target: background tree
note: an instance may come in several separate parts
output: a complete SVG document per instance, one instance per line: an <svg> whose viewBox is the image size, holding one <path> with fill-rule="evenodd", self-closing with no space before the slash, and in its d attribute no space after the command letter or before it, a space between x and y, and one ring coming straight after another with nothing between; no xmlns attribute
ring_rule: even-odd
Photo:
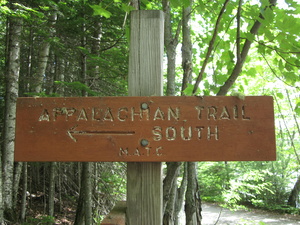
<svg viewBox="0 0 300 225"><path fill-rule="evenodd" d="M3 161L3 197L5 213L5 217L12 218L14 217L13 208L13 198L17 196L13 196L14 178L13 179L14 171L14 149L15 127L16 102L18 95L18 85L20 66L20 48L21 44L22 20L21 15L17 13L10 15L7 25L8 27L7 39L6 68L6 84L5 107L4 138L3 155L2 153ZM18 7L10 3L12 10L18 11Z"/></svg>

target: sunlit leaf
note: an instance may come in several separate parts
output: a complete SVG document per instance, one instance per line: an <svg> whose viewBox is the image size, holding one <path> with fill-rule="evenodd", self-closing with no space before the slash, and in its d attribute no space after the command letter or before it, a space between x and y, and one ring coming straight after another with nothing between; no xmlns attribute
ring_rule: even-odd
<svg viewBox="0 0 300 225"><path fill-rule="evenodd" d="M112 16L111 12L110 12L105 9L100 5L90 5L90 7L94 10L93 15L95 16L100 15L98 16L102 16L106 18L110 18L111 14Z"/></svg>

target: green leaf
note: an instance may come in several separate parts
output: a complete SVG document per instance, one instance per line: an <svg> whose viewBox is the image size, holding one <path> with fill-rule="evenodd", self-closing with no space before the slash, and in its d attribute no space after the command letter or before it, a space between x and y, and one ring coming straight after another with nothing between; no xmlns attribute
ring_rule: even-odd
<svg viewBox="0 0 300 225"><path fill-rule="evenodd" d="M127 4L122 3L122 7L121 7L124 11L128 13L133 10L134 10L136 9L132 6Z"/></svg>
<svg viewBox="0 0 300 225"><path fill-rule="evenodd" d="M189 84L188 83L187 88L182 92L187 96L192 96L193 94L194 86L195 85ZM196 93L194 95L199 95L200 93L200 89L198 86Z"/></svg>
<svg viewBox="0 0 300 225"><path fill-rule="evenodd" d="M186 88L183 92L186 96L192 96L194 87L194 85L190 84L188 84Z"/></svg>
<svg viewBox="0 0 300 225"><path fill-rule="evenodd" d="M99 15L102 16L106 18L110 18L110 17L112 14L101 6L102 5L89 5L94 11L93 15L95 16Z"/></svg>
<svg viewBox="0 0 300 225"><path fill-rule="evenodd" d="M300 116L300 102L298 102L295 108L295 111L298 116Z"/></svg>
<svg viewBox="0 0 300 225"><path fill-rule="evenodd" d="M170 0L171 4L174 8L180 7L181 5L181 0Z"/></svg>
<svg viewBox="0 0 300 225"><path fill-rule="evenodd" d="M247 75L251 77L255 77L257 73L256 68L252 68L254 67L250 68L247 72Z"/></svg>
<svg viewBox="0 0 300 225"><path fill-rule="evenodd" d="M189 7L191 5L191 1L189 0L182 0L182 3L183 7Z"/></svg>
<svg viewBox="0 0 300 225"><path fill-rule="evenodd" d="M246 38L250 41L253 42L255 38L256 37L252 34L248 32L248 33L245 34Z"/></svg>
<svg viewBox="0 0 300 225"><path fill-rule="evenodd" d="M277 94L276 92L276 96L281 99L285 98L284 97L283 94L278 92Z"/></svg>

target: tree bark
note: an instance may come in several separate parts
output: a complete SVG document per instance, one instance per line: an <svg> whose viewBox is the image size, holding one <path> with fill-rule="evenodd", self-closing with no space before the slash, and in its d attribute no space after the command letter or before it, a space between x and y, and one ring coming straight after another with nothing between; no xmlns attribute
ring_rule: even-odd
<svg viewBox="0 0 300 225"><path fill-rule="evenodd" d="M48 211L48 215L52 217L54 216L54 208L55 188L55 184L56 166L56 162L50 162L50 167L49 174L50 172L49 183L49 196Z"/></svg>
<svg viewBox="0 0 300 225"><path fill-rule="evenodd" d="M74 225L82 225L86 224L87 225L92 224L92 190L91 177L90 175L92 171L91 170L91 166L92 166L91 162L83 162L82 164L81 162L82 168L80 191L79 199L76 213L76 217ZM83 52L81 55L81 75L82 83L85 84L87 83L86 79L87 75L87 55ZM82 28L83 34L81 40L81 47L86 48L87 41L86 34L86 24L84 23L82 24ZM82 96L85 97L89 94L83 90L82 92ZM84 14L83 12L83 16L84 18Z"/></svg>
<svg viewBox="0 0 300 225"><path fill-rule="evenodd" d="M175 34L173 36L172 27L171 16L170 1L168 0L163 0L163 9L165 17L164 24L164 43L166 50L168 67L167 65L167 93L165 93L169 96L174 96L176 93L175 77L176 59L176 48L178 44L179 37L181 25L181 22L178 23L177 29Z"/></svg>
<svg viewBox="0 0 300 225"><path fill-rule="evenodd" d="M23 163L21 162L17 162L15 163L14 164L14 173L13 190L13 208L16 208L17 204L18 197L18 193L20 181L22 171Z"/></svg>
<svg viewBox="0 0 300 225"><path fill-rule="evenodd" d="M18 86L20 66L20 49L21 41L22 23L22 19L17 17L9 17L8 40L8 55L6 65L7 70L6 75L6 85L5 108L5 116L4 133L3 156L3 197L5 210L8 217L11 217L14 213L13 208L13 185L14 163L14 145L15 133L16 111L16 102L18 95Z"/></svg>
<svg viewBox="0 0 300 225"><path fill-rule="evenodd" d="M191 14L191 10L193 2L194 1L190 0L190 5L187 7L183 7L182 12L182 39L183 37L181 50L182 52L182 66L183 70L182 91L182 95L187 86L187 84L191 82L193 65L192 64L192 52L191 33L190 22Z"/></svg>
<svg viewBox="0 0 300 225"><path fill-rule="evenodd" d="M168 162L167 165L167 172L163 182L163 211L165 211L167 205L170 198L170 195L172 187L174 184L175 180L176 180L179 168L180 168L181 162ZM177 186L177 184L174 185Z"/></svg>
<svg viewBox="0 0 300 225"><path fill-rule="evenodd" d="M198 187L196 171L197 171L197 162L187 162L187 188L185 197L186 199L185 205L186 221L186 225L201 225L201 202ZM182 88L186 87L190 79L192 72L192 51L191 34L189 25L190 21L191 8L193 4L193 0L190 0L190 4L189 7L183 8L183 21L182 27L183 31L182 54L182 66L184 75Z"/></svg>
<svg viewBox="0 0 300 225"><path fill-rule="evenodd" d="M173 224L178 225L179 223L179 214L182 209L182 208L185 198L184 199L185 195L187 186L187 164L186 161L183 165L183 171L184 169L182 181L180 186L177 190L177 197L175 205L175 213L174 211L175 223Z"/></svg>
<svg viewBox="0 0 300 225"><path fill-rule="evenodd" d="M23 190L22 191L21 208L20 218L22 222L25 221L26 213L26 208L27 192L27 180L28 182L27 175L28 177L27 168L27 162L24 162L23 165L22 171L23 179L22 186Z"/></svg>
<svg viewBox="0 0 300 225"><path fill-rule="evenodd" d="M88 225L93 224L92 213L92 190L91 179L90 175L92 171L91 170L91 163L89 162L86 162L82 163L81 185L79 198L77 206L76 216L75 220L74 225Z"/></svg>
<svg viewBox="0 0 300 225"><path fill-rule="evenodd" d="M1 171L0 176L0 224L4 224L4 212L3 197L3 174ZM0 144L0 168L2 172L2 149Z"/></svg>
<svg viewBox="0 0 300 225"><path fill-rule="evenodd" d="M188 173L187 179L188 185L187 183L186 198L185 208L186 218L186 225L201 225L201 202L199 189L197 179L196 171L197 167L197 163L195 162L187 162L187 175Z"/></svg>
<svg viewBox="0 0 300 225"><path fill-rule="evenodd" d="M164 213L163 220L163 225L173 225L175 220L175 213L174 215L175 209L175 204L177 197L177 178L179 173L179 169L181 164L181 162L169 162L171 163L167 163L167 173L165 178L163 182L163 209Z"/></svg>
<svg viewBox="0 0 300 225"><path fill-rule="evenodd" d="M289 196L288 202L287 204L293 207L297 207L299 201L300 185L300 175L297 179L297 180Z"/></svg>
<svg viewBox="0 0 300 225"><path fill-rule="evenodd" d="M43 90L43 86L45 77L45 73L48 62L49 55L50 49L50 44L49 39L48 41L46 36L45 38L46 40L42 40L42 42L40 46L39 55L39 62L36 74L36 83L34 89L35 92L37 93L41 93ZM51 13L49 17L49 25L48 23L49 31L49 35L50 39L54 35L55 31L53 28L54 24L56 23L57 17L57 12L55 11Z"/></svg>

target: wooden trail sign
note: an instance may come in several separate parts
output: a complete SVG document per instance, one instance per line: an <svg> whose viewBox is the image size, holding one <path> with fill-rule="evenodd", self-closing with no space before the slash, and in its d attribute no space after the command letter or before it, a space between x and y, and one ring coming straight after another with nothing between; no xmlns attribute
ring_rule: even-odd
<svg viewBox="0 0 300 225"><path fill-rule="evenodd" d="M150 162L179 161L232 161L275 160L275 141L273 99L267 96L257 97L247 97L243 100L236 97L223 96L213 97L156 97L92 97L70 98L19 98L17 102L17 115L15 161L105 161Z"/></svg>
<svg viewBox="0 0 300 225"><path fill-rule="evenodd" d="M273 101L271 97L247 97L243 100L235 97L153 97L162 95L163 85L162 81L163 49L163 11L131 11L131 27L128 88L130 96L153 96L149 97L62 98L19 98L17 104L17 114L15 160L20 161L128 161L127 166L127 199L126 224L137 225L143 224L154 225L162 224L162 161L197 161L210 160L214 161L243 160L275 160L275 142Z"/></svg>

